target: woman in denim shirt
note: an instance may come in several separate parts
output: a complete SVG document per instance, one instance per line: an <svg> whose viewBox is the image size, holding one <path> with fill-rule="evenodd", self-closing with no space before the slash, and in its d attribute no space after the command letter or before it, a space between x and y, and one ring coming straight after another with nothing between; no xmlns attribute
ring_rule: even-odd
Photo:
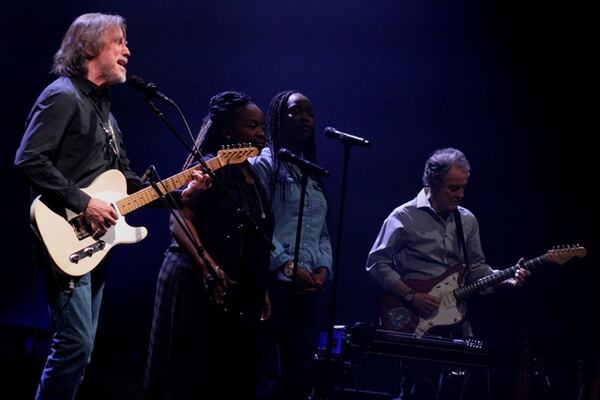
<svg viewBox="0 0 600 400"><path fill-rule="evenodd" d="M301 189L301 174L298 167L273 156L282 147L315 163L315 122L311 101L304 95L296 91L286 91L276 95L270 102L267 126L267 134L269 145L252 163L268 192L275 219L273 242L276 248L271 253L269 292L273 309L267 349L272 350L272 360L265 362L271 367L278 383L274 391L279 399L305 399L313 386L313 362L318 338L320 315L323 308L323 295L326 284L331 278L332 268L332 250L326 222L327 203L321 182L312 176L308 177L303 215L298 264L293 266Z"/></svg>

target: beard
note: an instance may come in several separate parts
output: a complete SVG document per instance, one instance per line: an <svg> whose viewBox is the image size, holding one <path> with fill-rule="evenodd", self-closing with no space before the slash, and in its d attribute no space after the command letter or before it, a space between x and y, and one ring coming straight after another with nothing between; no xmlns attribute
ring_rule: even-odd
<svg viewBox="0 0 600 400"><path fill-rule="evenodd" d="M104 65L101 70L102 74L105 78L107 85L112 85L121 84L126 82L126 73L120 65L110 64L112 65Z"/></svg>

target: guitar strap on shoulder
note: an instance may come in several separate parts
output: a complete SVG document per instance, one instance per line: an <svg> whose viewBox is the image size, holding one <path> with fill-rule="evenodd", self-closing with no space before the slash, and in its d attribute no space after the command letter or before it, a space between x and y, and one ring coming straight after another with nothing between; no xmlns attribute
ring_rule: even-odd
<svg viewBox="0 0 600 400"><path fill-rule="evenodd" d="M456 231L459 242L461 246L462 252L463 252L465 265L469 268L469 262L466 247L464 235L461 218L460 213L458 208L453 211L456 227Z"/></svg>

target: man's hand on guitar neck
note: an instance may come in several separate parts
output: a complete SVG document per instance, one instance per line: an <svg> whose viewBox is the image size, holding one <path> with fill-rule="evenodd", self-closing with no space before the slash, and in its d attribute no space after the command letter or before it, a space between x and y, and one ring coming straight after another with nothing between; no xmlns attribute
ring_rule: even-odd
<svg viewBox="0 0 600 400"><path fill-rule="evenodd" d="M522 268L525 262L525 258L519 258L518 264L522 267L515 271L514 277L507 279L500 284L502 286L516 287L520 287L530 275L530 271L524 268Z"/></svg>
<svg viewBox="0 0 600 400"><path fill-rule="evenodd" d="M97 239L105 234L108 229L117 222L118 215L111 205L102 200L92 197L83 213L85 219L90 222L90 226L93 233L93 237Z"/></svg>
<svg viewBox="0 0 600 400"><path fill-rule="evenodd" d="M206 173L205 173L199 169L192 173L193 180L191 180L183 191L182 190L181 200L184 205L187 205L191 196L198 190L206 190L212 186L212 178Z"/></svg>

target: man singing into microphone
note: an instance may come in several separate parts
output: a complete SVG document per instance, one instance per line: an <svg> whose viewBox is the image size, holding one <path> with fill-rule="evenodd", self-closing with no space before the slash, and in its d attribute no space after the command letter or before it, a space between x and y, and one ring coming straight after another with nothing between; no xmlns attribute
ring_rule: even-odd
<svg viewBox="0 0 600 400"><path fill-rule="evenodd" d="M100 238L116 222L118 215L111 205L81 191L98 176L109 169L118 169L125 175L129 193L143 187L137 175L131 170L116 120L110 111L110 86L126 82L126 65L131 54L127 45L125 21L121 16L96 13L83 14L74 20L65 35L61 46L55 55L52 71L60 77L46 87L36 101L29 115L26 129L15 159L15 165L29 180L36 194L42 194L47 204L79 213L90 223L95 238ZM76 278L64 275L54 266L41 246L36 246L36 260L46 273L50 314L53 332L51 347L37 391L36 399L74 399L83 378L85 368L89 363L95 336L103 290L106 262L102 261L94 270ZM194 180L183 193L182 200L186 199L193 190L207 186L207 176L195 172Z"/></svg>

